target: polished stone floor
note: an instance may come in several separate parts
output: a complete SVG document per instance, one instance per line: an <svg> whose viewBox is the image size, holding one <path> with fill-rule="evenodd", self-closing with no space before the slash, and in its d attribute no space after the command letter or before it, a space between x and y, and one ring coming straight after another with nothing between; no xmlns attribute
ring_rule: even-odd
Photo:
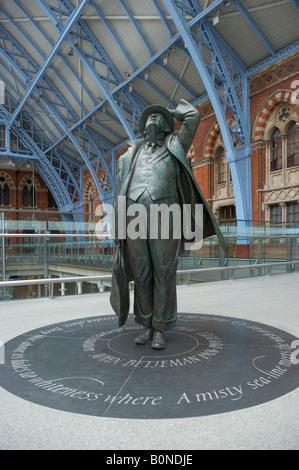
<svg viewBox="0 0 299 470"><path fill-rule="evenodd" d="M217 414L166 419L146 419L94 416L56 409L45 404L34 403L1 387L0 449L86 449L129 450L266 449L299 449L299 425L298 390L293 390L278 397L250 407ZM299 273L287 274L231 281L225 281L178 287L178 308L179 312L208 317L218 316L231 317L261 324L285 332L299 339L299 322L298 295ZM68 296L52 299L41 299L4 302L0 303L0 340L6 342L25 333L54 324L79 319L87 319L98 315L103 316L114 315L109 303L109 293L80 296Z"/></svg>

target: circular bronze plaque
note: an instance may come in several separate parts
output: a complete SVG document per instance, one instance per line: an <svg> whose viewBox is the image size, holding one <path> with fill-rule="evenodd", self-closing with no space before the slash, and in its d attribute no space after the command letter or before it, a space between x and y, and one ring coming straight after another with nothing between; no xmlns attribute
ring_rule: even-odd
<svg viewBox="0 0 299 470"><path fill-rule="evenodd" d="M142 329L130 316L125 326L118 328L116 316L112 315L92 317L54 324L28 332L5 343L5 364L0 366L1 377L0 385L19 397L41 405L70 412L103 417L131 419L162 419L196 417L234 411L261 404L277 398L297 388L299 383L298 340L288 333L264 324L236 318L185 313L178 315L177 329L166 332L167 348L161 351L151 349L150 344L138 345L133 342Z"/></svg>

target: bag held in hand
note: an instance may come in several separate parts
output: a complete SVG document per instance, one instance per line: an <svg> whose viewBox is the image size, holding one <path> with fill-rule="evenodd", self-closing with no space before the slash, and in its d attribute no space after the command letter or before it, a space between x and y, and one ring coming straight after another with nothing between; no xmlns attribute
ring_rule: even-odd
<svg viewBox="0 0 299 470"><path fill-rule="evenodd" d="M129 284L126 275L124 265L122 261L119 248L117 248L116 254L113 265L112 272L112 281L110 298L110 302L113 309L118 317L119 327L123 326L126 322L128 317L130 304L129 291Z"/></svg>

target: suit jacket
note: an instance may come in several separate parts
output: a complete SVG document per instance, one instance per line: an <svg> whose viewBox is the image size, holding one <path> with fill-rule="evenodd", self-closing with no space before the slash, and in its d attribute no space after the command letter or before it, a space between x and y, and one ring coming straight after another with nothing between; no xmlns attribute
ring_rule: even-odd
<svg viewBox="0 0 299 470"><path fill-rule="evenodd" d="M202 193L194 176L186 156L191 145L200 120L200 114L194 107L182 99L177 108L173 112L174 117L183 122L179 132L168 135L165 140L165 144L176 163L178 187L181 204L190 204L192 217L192 231L194 232L196 223L195 214L195 204L203 204L203 239L214 235L218 236L219 241L225 249L225 241L213 214ZM118 229L118 225L123 226L125 225L122 219L125 215L123 208L119 211L118 200L118 196L126 196L139 148L146 139L142 138L128 143L131 145L128 151L118 160L116 186L114 198L115 222L115 236L116 242L119 238ZM186 242L190 244L193 240L182 238L181 252L184 252L184 247Z"/></svg>

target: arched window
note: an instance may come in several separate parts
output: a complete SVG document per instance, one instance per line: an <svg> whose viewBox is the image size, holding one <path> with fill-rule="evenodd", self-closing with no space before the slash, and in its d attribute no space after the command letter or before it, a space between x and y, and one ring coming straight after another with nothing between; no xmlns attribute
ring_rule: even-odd
<svg viewBox="0 0 299 470"><path fill-rule="evenodd" d="M289 203L288 203L286 207L287 207L287 222L293 224L298 224L299 226L299 201L294 201Z"/></svg>
<svg viewBox="0 0 299 470"><path fill-rule="evenodd" d="M94 183L90 177L86 183L84 195L85 197L85 209L87 213L87 220L90 222L94 222L95 220L96 205L97 195L97 191L96 191Z"/></svg>
<svg viewBox="0 0 299 470"><path fill-rule="evenodd" d="M282 223L282 209L281 205L277 204L273 204L271 205L270 206L270 223L271 225L280 224Z"/></svg>
<svg viewBox="0 0 299 470"><path fill-rule="evenodd" d="M8 206L10 203L10 195L9 186L4 176L0 176L0 205Z"/></svg>
<svg viewBox="0 0 299 470"><path fill-rule="evenodd" d="M94 222L95 218L95 196L93 191L91 188L91 190L88 197L88 204L89 220L90 222Z"/></svg>
<svg viewBox="0 0 299 470"><path fill-rule="evenodd" d="M281 170L282 168L282 146L281 133L279 129L275 128L271 136L271 168L270 166L271 171Z"/></svg>
<svg viewBox="0 0 299 470"><path fill-rule="evenodd" d="M36 192L34 189L33 183L31 179L29 178L28 178L22 190L22 203L23 207L34 207L36 204Z"/></svg>
<svg viewBox="0 0 299 470"><path fill-rule="evenodd" d="M220 207L219 212L219 224L222 225L226 225L231 226L235 225L236 219L236 209L234 205L230 205L226 206Z"/></svg>
<svg viewBox="0 0 299 470"><path fill-rule="evenodd" d="M293 122L289 127L288 129L287 136L287 168L288 168L299 165L299 128L297 123Z"/></svg>
<svg viewBox="0 0 299 470"><path fill-rule="evenodd" d="M48 208L57 208L57 204L56 201L53 196L50 190L48 188Z"/></svg>
<svg viewBox="0 0 299 470"><path fill-rule="evenodd" d="M218 184L223 183L225 183L227 179L227 168L226 157L224 153L224 148L220 146L217 150L216 152L216 156L218 171Z"/></svg>
<svg viewBox="0 0 299 470"><path fill-rule="evenodd" d="M4 124L0 124L0 148L6 148L6 126Z"/></svg>

